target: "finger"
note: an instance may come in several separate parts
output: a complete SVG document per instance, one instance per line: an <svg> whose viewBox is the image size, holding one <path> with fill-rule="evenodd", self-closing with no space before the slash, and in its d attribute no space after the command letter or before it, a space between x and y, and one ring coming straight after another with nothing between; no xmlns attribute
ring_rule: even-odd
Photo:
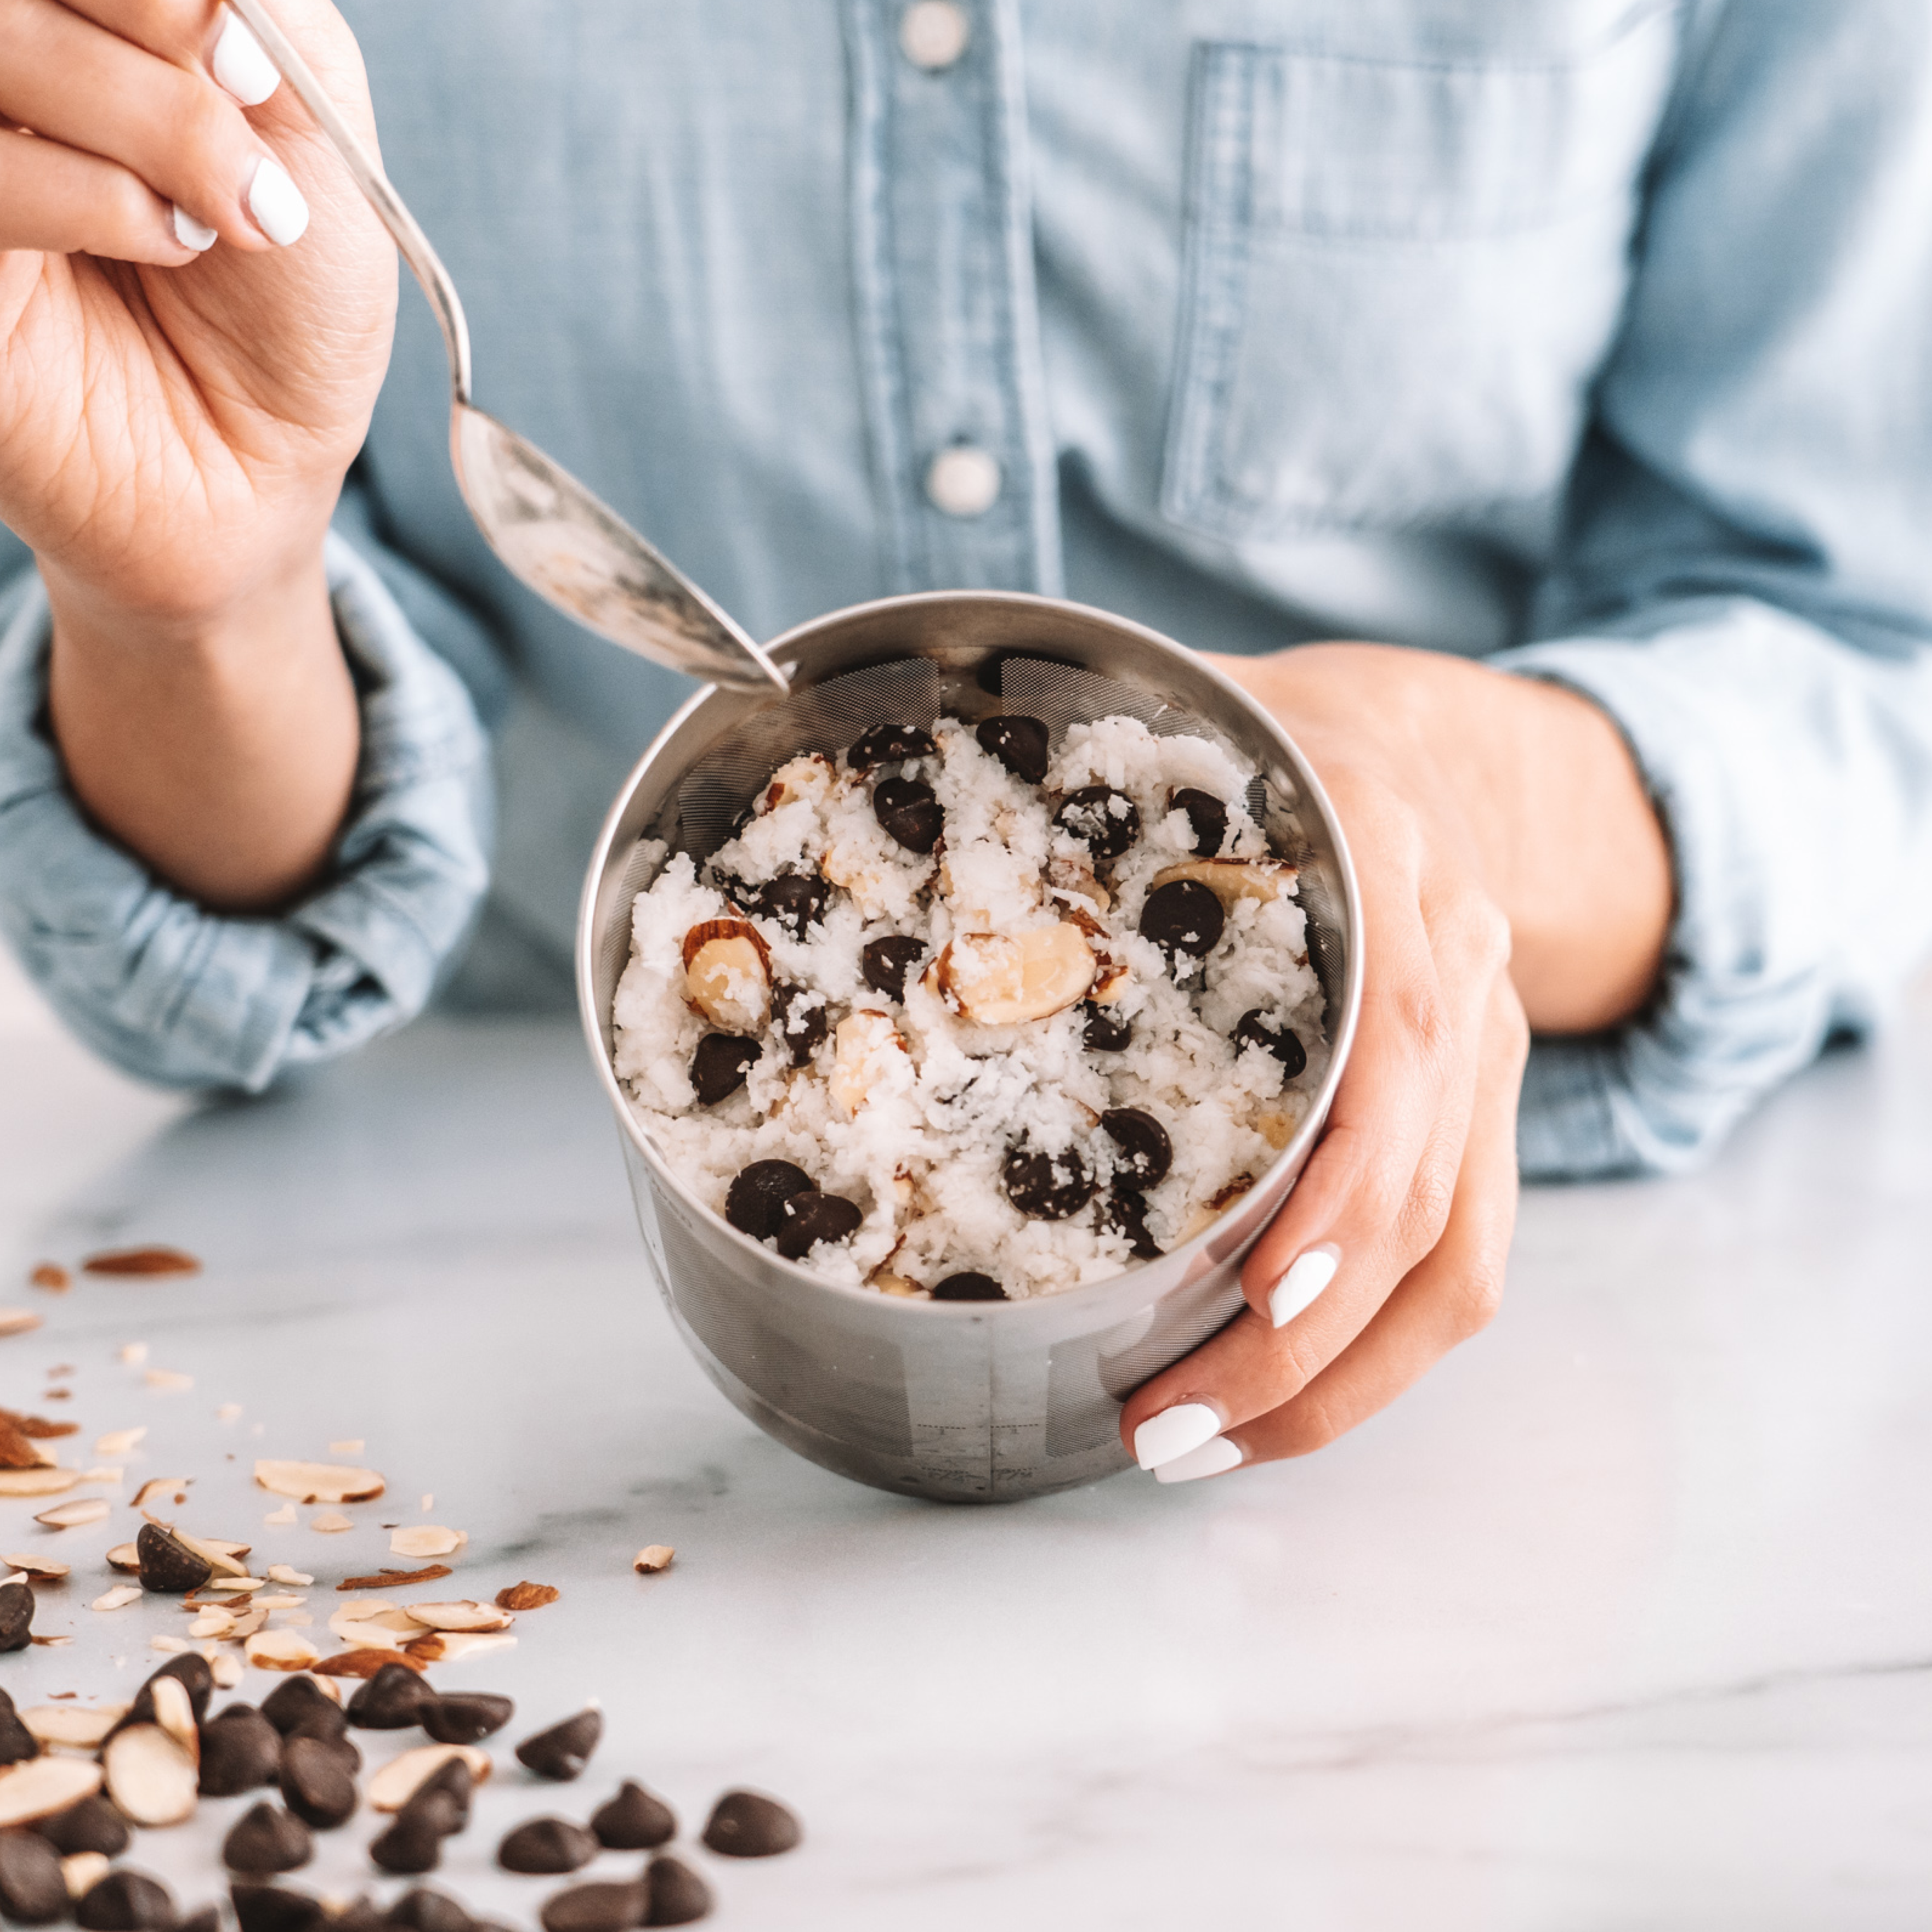
<svg viewBox="0 0 1932 1932"><path fill-rule="evenodd" d="M257 106L275 92L280 76L245 24L218 0L63 0L70 9L130 43L180 66L202 68L226 92L244 106Z"/></svg>
<svg viewBox="0 0 1932 1932"><path fill-rule="evenodd" d="M1501 1296L1517 1207L1516 1118L1529 1034L1520 1001L1505 977L1496 987L1484 1030L1481 1071L1454 1203L1441 1240L1388 1297L1360 1337L1293 1399L1156 1470L1157 1479L1171 1484L1226 1472L1244 1464L1306 1454L1329 1443L1388 1404L1456 1345L1481 1330L1494 1312Z"/></svg>
<svg viewBox="0 0 1932 1932"><path fill-rule="evenodd" d="M68 146L118 163L233 245L251 251L299 238L308 213L298 191L236 104L205 77L131 44L53 0L0 0L0 40L10 56L0 70L0 113Z"/></svg>
<svg viewBox="0 0 1932 1932"><path fill-rule="evenodd" d="M60 254L84 254L110 260L178 268L195 260L198 250L176 230L170 206L130 172L109 161L11 128L0 128L0 250L26 250Z"/></svg>

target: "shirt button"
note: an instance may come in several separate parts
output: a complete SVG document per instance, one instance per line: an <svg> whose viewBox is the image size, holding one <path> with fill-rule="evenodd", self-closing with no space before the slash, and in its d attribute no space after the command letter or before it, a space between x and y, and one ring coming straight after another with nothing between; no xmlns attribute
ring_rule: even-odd
<svg viewBox="0 0 1932 1932"><path fill-rule="evenodd" d="M949 447L935 457L926 472L926 493L934 507L949 516L961 518L976 518L991 509L998 500L1002 486L1000 466L991 453L974 445L964 444Z"/></svg>
<svg viewBox="0 0 1932 1932"><path fill-rule="evenodd" d="M965 10L953 0L916 0L901 14L898 42L904 56L918 68L935 71L951 67L963 54L970 38L970 23Z"/></svg>

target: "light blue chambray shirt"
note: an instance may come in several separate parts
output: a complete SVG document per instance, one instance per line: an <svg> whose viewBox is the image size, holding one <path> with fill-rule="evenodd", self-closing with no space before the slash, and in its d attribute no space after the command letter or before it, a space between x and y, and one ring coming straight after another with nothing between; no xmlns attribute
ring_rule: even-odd
<svg viewBox="0 0 1932 1932"><path fill-rule="evenodd" d="M1607 1037L1538 1043L1521 1117L1524 1171L1542 1175L1687 1166L1833 1032L1870 1024L1932 935L1932 8L1898 0L959 0L964 51L936 67L910 56L889 0L344 0L369 62L387 159L470 304L482 400L595 486L760 634L880 592L959 585L1068 592L1210 648L1251 651L1334 634L1481 654L1592 695L1627 733L1672 837L1679 897L1666 980L1652 1011ZM97 837L74 809L44 718L45 605L17 544L0 668L0 912L14 946L74 1027L122 1064L160 1082L253 1088L406 1019L453 976L456 998L534 1000L561 987L584 858L618 780L685 687L568 627L496 568L463 512L447 466L442 352L424 306L407 293L394 364L330 554L340 625L364 697L364 764L334 878L281 920L211 918ZM982 515L948 516L925 493L934 454L967 443L996 459L1000 491Z"/></svg>

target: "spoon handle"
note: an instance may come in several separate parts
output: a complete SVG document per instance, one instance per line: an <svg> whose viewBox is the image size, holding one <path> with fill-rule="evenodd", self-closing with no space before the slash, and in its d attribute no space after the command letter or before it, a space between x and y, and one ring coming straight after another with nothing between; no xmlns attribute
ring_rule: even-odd
<svg viewBox="0 0 1932 1932"><path fill-rule="evenodd" d="M344 119L308 64L259 0L228 0L328 138L421 284L441 328L449 362L454 400L466 406L471 402L472 376L467 321L454 285L429 240L372 155Z"/></svg>

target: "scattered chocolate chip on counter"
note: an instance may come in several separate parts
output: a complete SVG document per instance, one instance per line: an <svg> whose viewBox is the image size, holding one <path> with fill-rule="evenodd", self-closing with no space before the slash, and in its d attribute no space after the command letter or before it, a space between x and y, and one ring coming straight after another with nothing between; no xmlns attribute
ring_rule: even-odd
<svg viewBox="0 0 1932 1932"><path fill-rule="evenodd" d="M15 1923L34 1926L48 1924L67 1916L70 1902L59 1852L44 1837L32 1831L0 1832L0 1911Z"/></svg>
<svg viewBox="0 0 1932 1932"><path fill-rule="evenodd" d="M10 1581L0 1585L0 1653L26 1648L31 1640L31 1628L37 1602L31 1586L24 1581Z"/></svg>
<svg viewBox="0 0 1932 1932"><path fill-rule="evenodd" d="M297 1816L316 1829L331 1830L344 1823L356 1808L358 1797L354 1776L337 1750L323 1739L300 1735L287 1738L282 1754L279 1783L284 1802Z"/></svg>
<svg viewBox="0 0 1932 1932"><path fill-rule="evenodd" d="M644 1922L650 1902L646 1883L642 1881L593 1881L567 1887L545 1901L538 1916L544 1932L627 1932Z"/></svg>
<svg viewBox="0 0 1932 1932"><path fill-rule="evenodd" d="M496 1859L505 1870L520 1874L560 1874L574 1871L590 1862L602 1848L598 1837L590 1830L572 1821L553 1816L531 1819L514 1828L500 1842Z"/></svg>
<svg viewBox="0 0 1932 1932"><path fill-rule="evenodd" d="M288 1811L266 1800L254 1804L230 1828L224 1840L221 1854L224 1863L231 1870L252 1876L280 1873L297 1869L310 1861L314 1853L314 1838L308 1825Z"/></svg>
<svg viewBox="0 0 1932 1932"><path fill-rule="evenodd" d="M165 1885L146 1874L123 1868L111 1871L92 1887L74 1906L75 1922L86 1932L173 1932L178 1916L174 1898Z"/></svg>
<svg viewBox="0 0 1932 1932"><path fill-rule="evenodd" d="M272 1886L236 1884L230 1887L230 1898L241 1932L314 1932L326 1917L320 1900L305 1893Z"/></svg>
<svg viewBox="0 0 1932 1932"><path fill-rule="evenodd" d="M538 1775L560 1781L573 1780L581 1774L602 1737L604 1724L601 1710L590 1706L524 1740L514 1750L518 1760Z"/></svg>
<svg viewBox="0 0 1932 1932"><path fill-rule="evenodd" d="M151 1592L184 1595L201 1588L213 1575L213 1565L204 1557L191 1550L171 1532L152 1522L143 1525L135 1539L141 1587Z"/></svg>
<svg viewBox="0 0 1932 1932"><path fill-rule="evenodd" d="M278 1781L283 1739L272 1723L256 1708L242 1702L230 1705L200 1728L200 1792L205 1797L231 1797Z"/></svg>
<svg viewBox="0 0 1932 1932"><path fill-rule="evenodd" d="M646 1903L642 1922L646 1928L676 1925L696 1922L710 1914L715 1900L710 1886L700 1875L671 1854L661 1852L652 1858L646 1870Z"/></svg>
<svg viewBox="0 0 1932 1932"><path fill-rule="evenodd" d="M34 1828L63 1857L93 1853L111 1858L119 1856L128 1848L133 1836L126 1822L108 1798L96 1792L40 1821Z"/></svg>
<svg viewBox="0 0 1932 1932"><path fill-rule="evenodd" d="M509 1697L481 1692L446 1693L433 1697L422 1708L421 1726L433 1740L445 1744L473 1744L502 1729L514 1715L514 1704Z"/></svg>
<svg viewBox="0 0 1932 1932"><path fill-rule="evenodd" d="M590 1821L592 1832L606 1849L620 1850L652 1850L670 1841L677 1833L675 1814L667 1803L633 1780L625 1780L616 1794L593 1813Z"/></svg>
<svg viewBox="0 0 1932 1932"><path fill-rule="evenodd" d="M342 1714L347 1724L365 1730L398 1730L417 1726L425 1708L436 1700L436 1694L424 1681L422 1675L405 1664L392 1662L382 1666L355 1691Z"/></svg>
<svg viewBox="0 0 1932 1932"><path fill-rule="evenodd" d="M774 1856L794 1848L801 1840L802 1830L796 1818L784 1804L762 1794L742 1789L726 1792L716 1802L702 1832L702 1842L712 1850L726 1856L749 1858Z"/></svg>

